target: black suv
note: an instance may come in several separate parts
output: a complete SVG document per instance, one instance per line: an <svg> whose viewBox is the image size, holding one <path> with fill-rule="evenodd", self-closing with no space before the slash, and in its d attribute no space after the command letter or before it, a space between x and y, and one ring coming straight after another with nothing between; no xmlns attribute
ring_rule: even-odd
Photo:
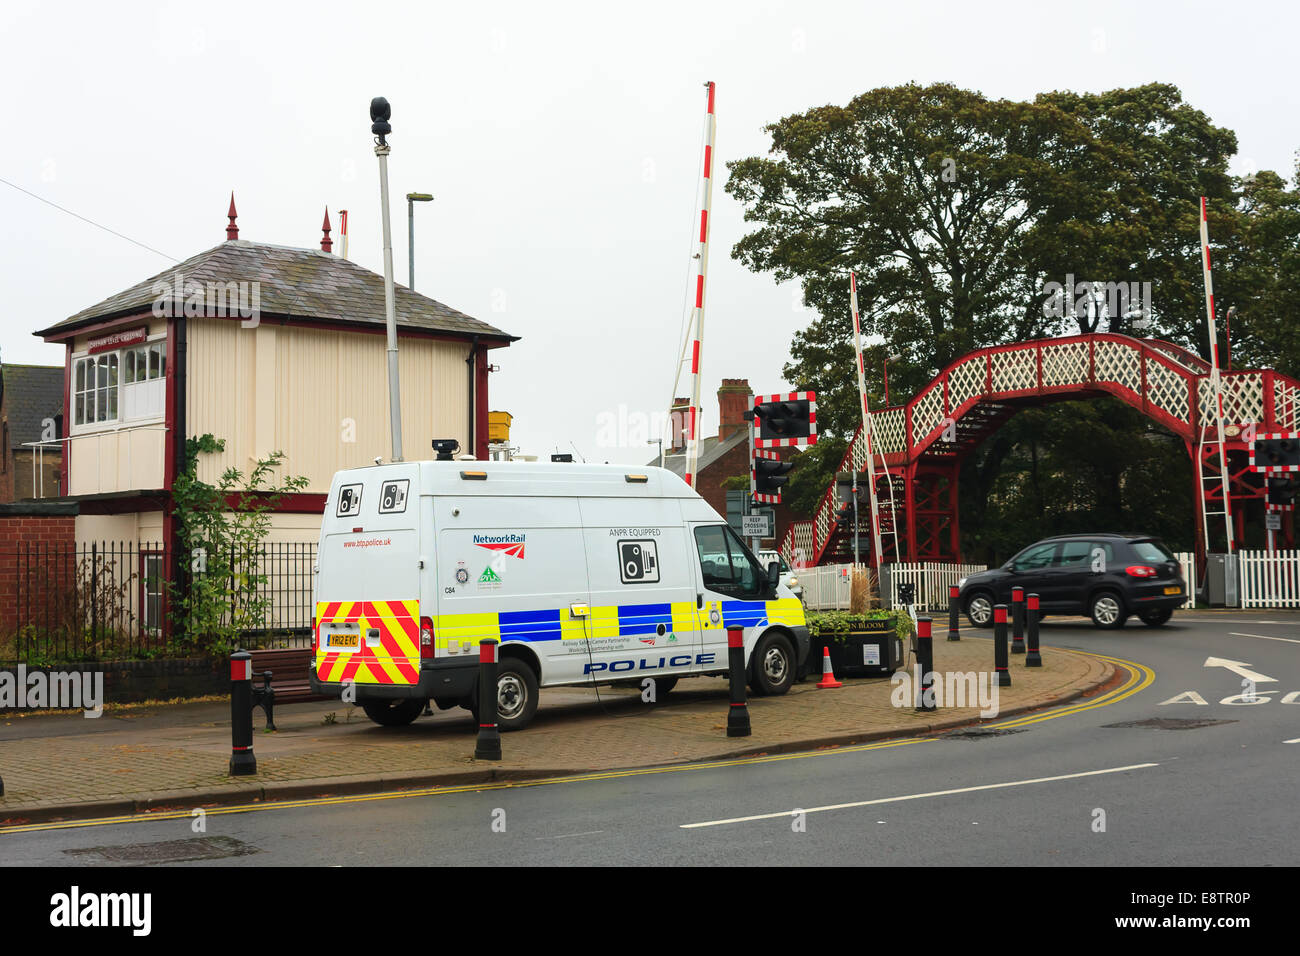
<svg viewBox="0 0 1300 956"><path fill-rule="evenodd" d="M1027 547L1001 567L974 574L961 581L959 601L970 623L978 627L992 626L994 604L1010 604L1013 586L1039 595L1041 613L1090 615L1096 627L1121 628L1130 614L1136 614L1147 626L1162 626L1187 597L1186 584L1182 578L1180 564L1163 543L1147 535L1100 533L1058 536Z"/></svg>

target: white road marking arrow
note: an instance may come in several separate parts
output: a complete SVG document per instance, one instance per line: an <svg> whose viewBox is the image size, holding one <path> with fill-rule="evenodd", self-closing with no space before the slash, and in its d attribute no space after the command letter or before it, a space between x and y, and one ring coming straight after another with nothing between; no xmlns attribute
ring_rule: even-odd
<svg viewBox="0 0 1300 956"><path fill-rule="evenodd" d="M1265 682L1276 682L1275 678L1260 674L1249 669L1248 663L1212 657L1208 657L1204 663L1204 667L1222 667L1233 672L1244 679L1250 680L1256 683Z"/></svg>

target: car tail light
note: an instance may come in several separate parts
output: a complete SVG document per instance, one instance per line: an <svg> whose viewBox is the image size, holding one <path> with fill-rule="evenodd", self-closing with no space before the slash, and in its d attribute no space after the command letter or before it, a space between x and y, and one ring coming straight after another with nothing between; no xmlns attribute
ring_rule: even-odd
<svg viewBox="0 0 1300 956"><path fill-rule="evenodd" d="M312 649L314 654L319 648L319 633L317 627L317 620L313 612L311 620Z"/></svg>
<svg viewBox="0 0 1300 956"><path fill-rule="evenodd" d="M420 618L420 658L431 658L435 656L435 634L432 619L426 616Z"/></svg>
<svg viewBox="0 0 1300 956"><path fill-rule="evenodd" d="M1149 578L1157 576L1158 572L1155 568L1149 566L1139 565L1126 567L1126 574L1133 577L1140 578Z"/></svg>

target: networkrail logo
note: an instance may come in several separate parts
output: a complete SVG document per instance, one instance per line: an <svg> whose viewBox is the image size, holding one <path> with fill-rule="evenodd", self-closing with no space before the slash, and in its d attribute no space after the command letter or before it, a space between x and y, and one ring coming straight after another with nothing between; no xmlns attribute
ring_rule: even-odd
<svg viewBox="0 0 1300 956"><path fill-rule="evenodd" d="M480 547L501 553L512 557L524 559L526 535L522 533L506 533L497 535L476 533L472 535L472 543Z"/></svg>

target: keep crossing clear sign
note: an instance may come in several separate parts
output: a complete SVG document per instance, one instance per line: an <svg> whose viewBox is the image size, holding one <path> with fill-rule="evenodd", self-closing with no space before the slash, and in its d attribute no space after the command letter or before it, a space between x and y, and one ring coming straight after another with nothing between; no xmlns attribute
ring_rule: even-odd
<svg viewBox="0 0 1300 956"><path fill-rule="evenodd" d="M742 536L748 538L769 538L774 536L773 516L769 514L751 514L742 516Z"/></svg>

